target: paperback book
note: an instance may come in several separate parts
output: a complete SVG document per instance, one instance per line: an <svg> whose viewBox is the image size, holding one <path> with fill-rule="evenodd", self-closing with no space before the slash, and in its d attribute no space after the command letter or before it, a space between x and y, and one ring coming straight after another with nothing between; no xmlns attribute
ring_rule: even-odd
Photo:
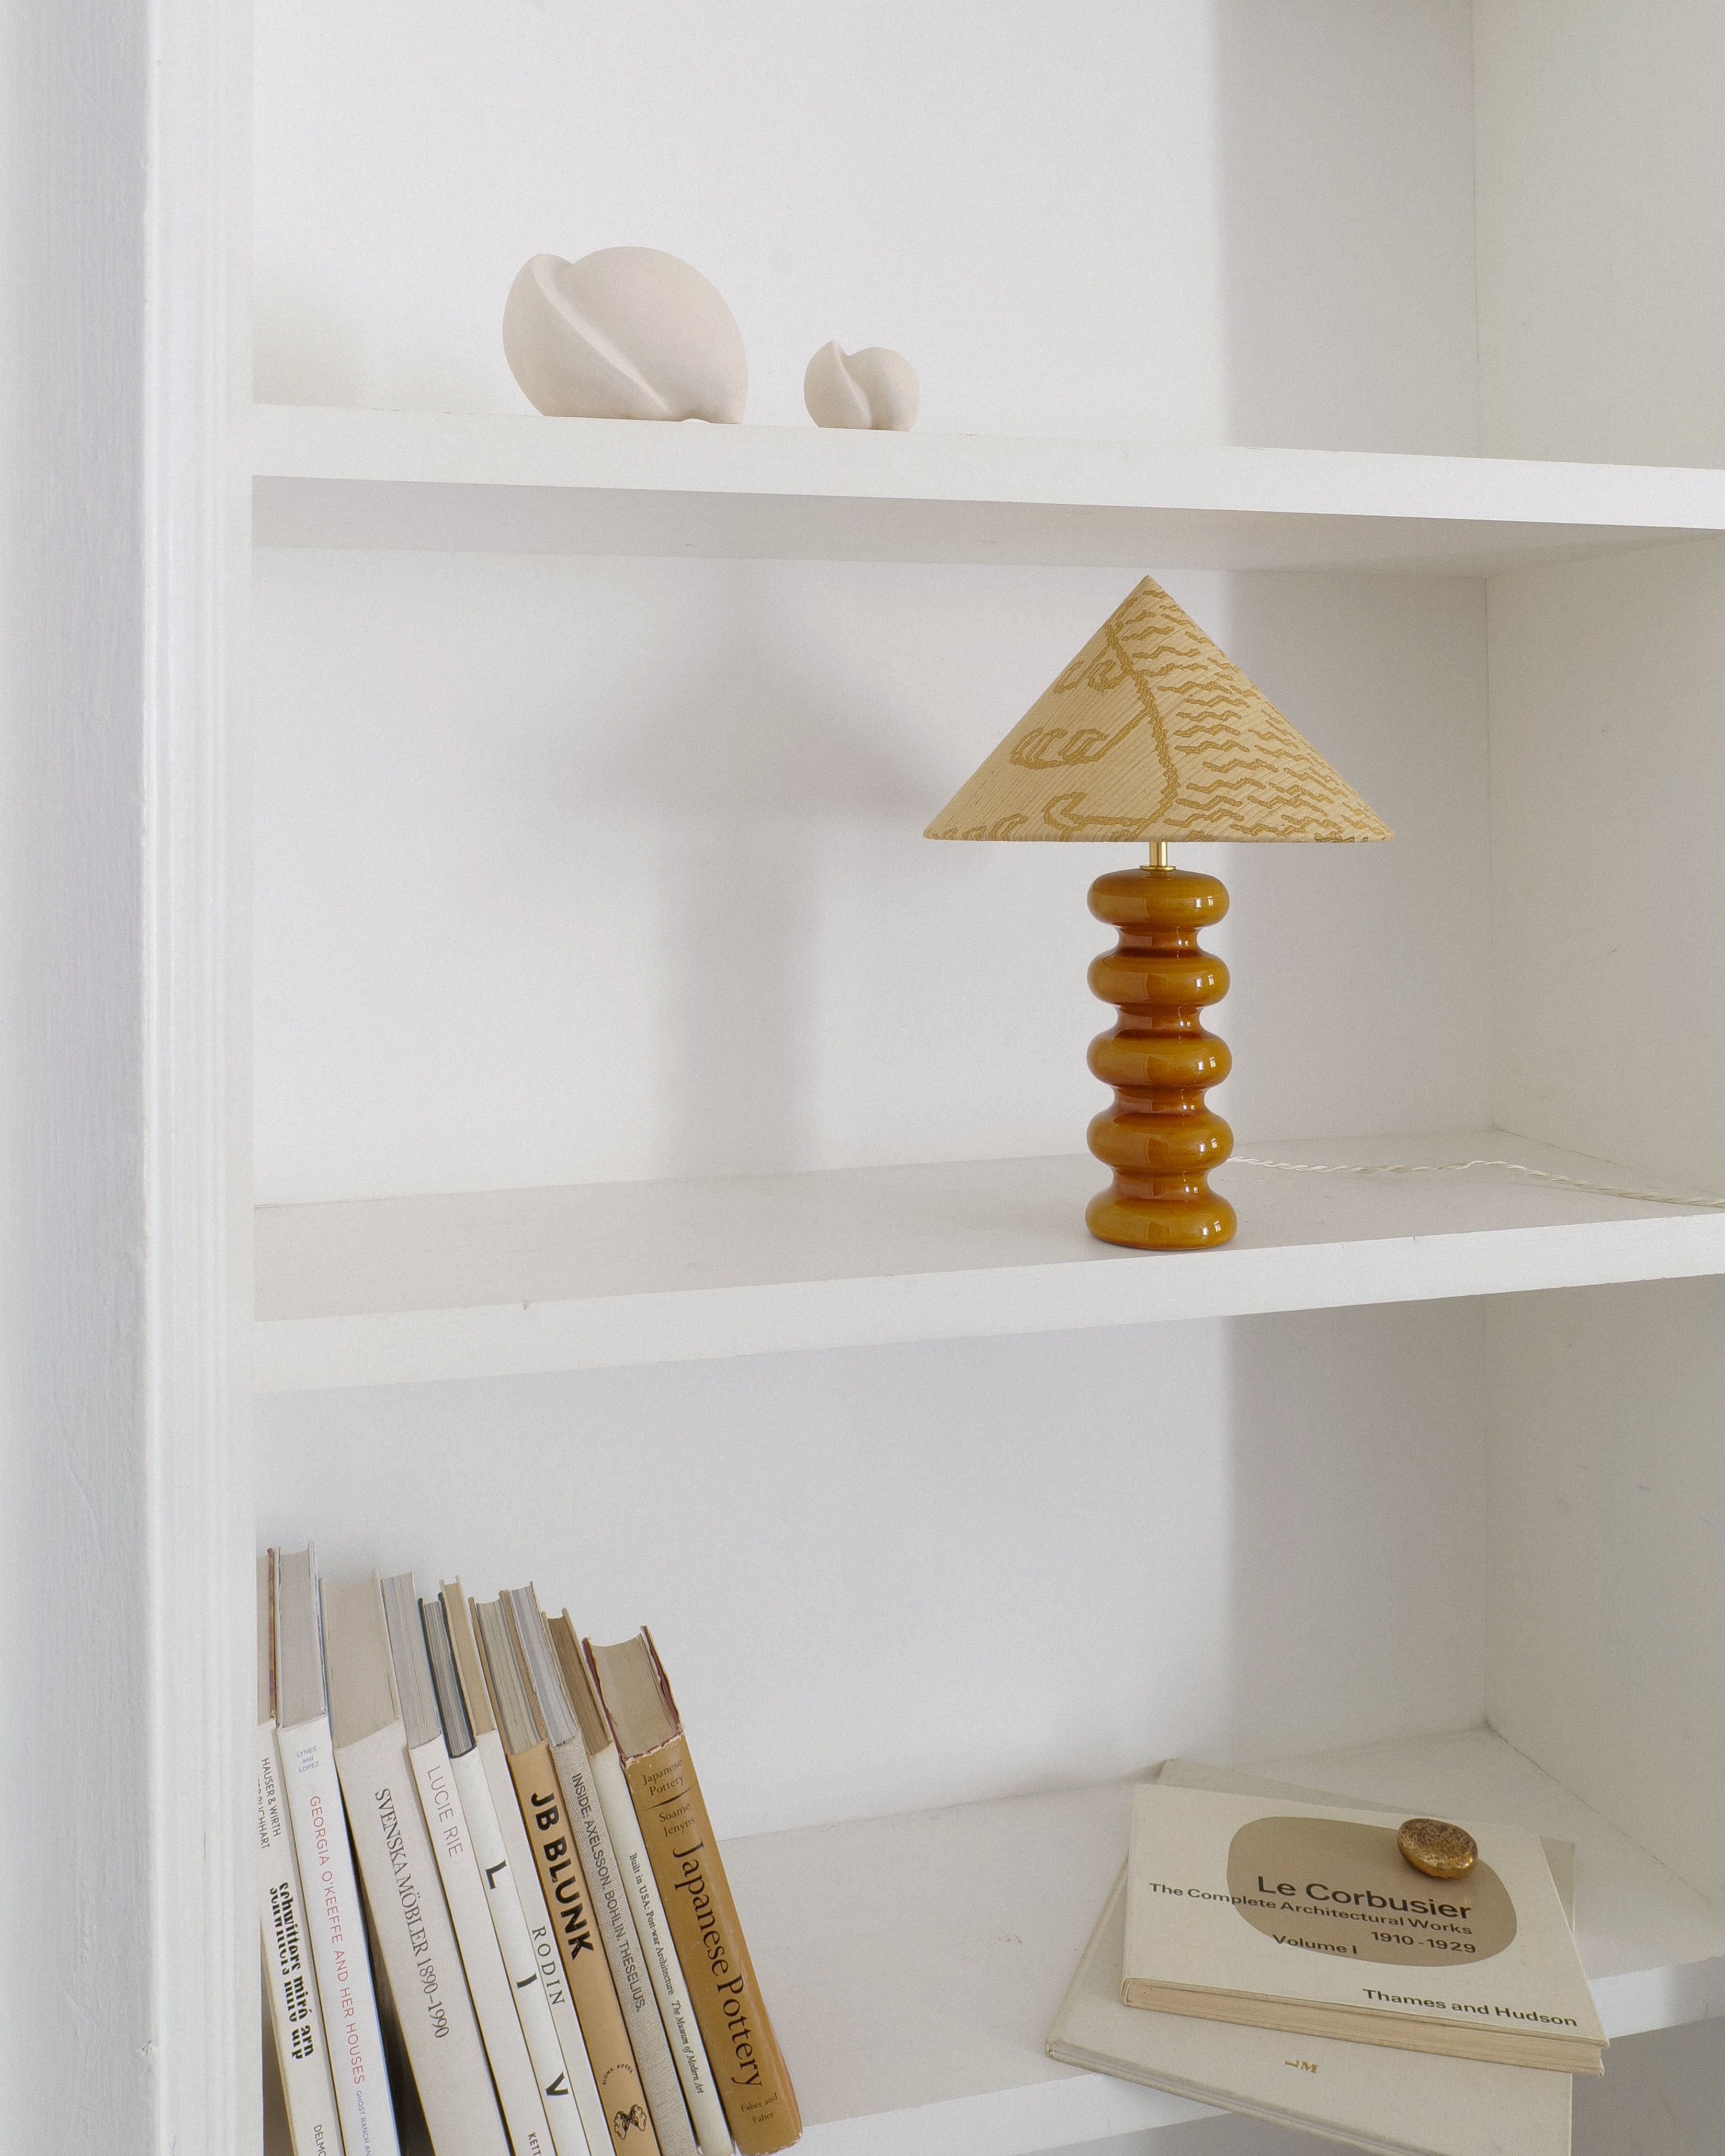
<svg viewBox="0 0 1725 2156"><path fill-rule="evenodd" d="M1291 2041L1281 2031L1128 2007L1121 1999L1127 1871L1122 1867L1050 2030L1047 2050L1060 2060L1333 2139L1384 2156L1569 2156L1572 2083L1568 2076L1312 2036ZM1174 1761L1163 1768L1163 1782L1270 1799L1353 1808L1348 1796ZM1574 1851L1567 1842L1542 1844L1566 1922L1573 1917Z"/></svg>
<svg viewBox="0 0 1725 2156"><path fill-rule="evenodd" d="M1474 1868L1461 1880L1435 1880L1415 1870L1398 1848L1399 1815L1147 1783L1134 1791L1121 1996L1132 2007L1449 2056L1563 2072L1599 2072L1605 2038L1538 1837L1516 1829L1461 1821L1479 1846Z"/></svg>

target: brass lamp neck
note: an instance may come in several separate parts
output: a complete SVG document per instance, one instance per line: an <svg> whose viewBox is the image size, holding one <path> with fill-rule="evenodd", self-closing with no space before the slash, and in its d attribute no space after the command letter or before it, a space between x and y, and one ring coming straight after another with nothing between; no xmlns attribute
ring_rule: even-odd
<svg viewBox="0 0 1725 2156"><path fill-rule="evenodd" d="M1148 865L1153 868L1166 870L1171 865L1168 856L1168 841L1162 839L1149 842L1149 856Z"/></svg>

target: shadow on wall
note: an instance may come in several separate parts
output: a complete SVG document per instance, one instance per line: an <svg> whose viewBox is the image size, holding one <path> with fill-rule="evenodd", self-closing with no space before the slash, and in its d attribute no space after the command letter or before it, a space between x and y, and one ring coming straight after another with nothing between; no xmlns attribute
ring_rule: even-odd
<svg viewBox="0 0 1725 2156"><path fill-rule="evenodd" d="M883 816L923 819L932 794L927 773L883 752L875 714L848 690L842 667L824 671L798 660L756 571L738 564L731 573L734 599L726 639L705 654L697 672L646 699L625 745L589 780L593 805L608 805L664 827L665 931L675 946L667 971L664 1154L666 1173L737 1174L778 1170L803 1157L801 1122L810 1092L804 1065L817 1014L813 927L820 889L816 850Z"/></svg>

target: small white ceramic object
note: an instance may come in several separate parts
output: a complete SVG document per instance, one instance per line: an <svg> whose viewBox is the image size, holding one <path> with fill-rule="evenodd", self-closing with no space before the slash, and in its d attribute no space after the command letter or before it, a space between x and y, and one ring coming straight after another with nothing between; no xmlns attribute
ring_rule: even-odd
<svg viewBox="0 0 1725 2156"><path fill-rule="evenodd" d="M743 416L747 384L747 361L740 331L722 295L697 270L672 254L645 247L619 247L597 251L572 264L549 253L534 256L516 275L505 306L502 343L517 383L540 412L552 416L740 423Z"/></svg>
<svg viewBox="0 0 1725 2156"><path fill-rule="evenodd" d="M872 347L847 355L834 341L821 348L809 363L804 379L804 403L812 418L821 427L907 431L914 425L919 407L919 386L915 372L904 357L887 348Z"/></svg>

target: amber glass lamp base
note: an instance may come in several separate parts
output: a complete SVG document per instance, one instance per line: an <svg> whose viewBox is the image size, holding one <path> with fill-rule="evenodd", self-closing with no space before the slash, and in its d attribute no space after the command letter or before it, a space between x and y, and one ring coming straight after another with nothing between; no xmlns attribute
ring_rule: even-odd
<svg viewBox="0 0 1725 2156"><path fill-rule="evenodd" d="M1192 1250L1220 1245L1232 1238L1238 1223L1231 1205L1208 1188L1207 1173L1227 1159L1234 1142L1229 1125L1204 1105L1204 1090L1227 1077L1232 1060L1225 1044L1204 1029L1201 1014L1228 991L1228 968L1199 946L1199 932L1224 916L1229 901L1224 885L1212 875L1152 865L1105 875L1094 883L1088 898L1091 912L1118 930L1118 946L1094 960L1087 978L1094 993L1120 1009L1118 1024L1092 1042L1088 1060L1093 1074L1116 1090L1114 1105L1093 1118L1088 1134L1090 1148L1114 1173L1111 1188L1091 1200L1085 1215L1091 1233L1102 1240L1142 1250Z"/></svg>

